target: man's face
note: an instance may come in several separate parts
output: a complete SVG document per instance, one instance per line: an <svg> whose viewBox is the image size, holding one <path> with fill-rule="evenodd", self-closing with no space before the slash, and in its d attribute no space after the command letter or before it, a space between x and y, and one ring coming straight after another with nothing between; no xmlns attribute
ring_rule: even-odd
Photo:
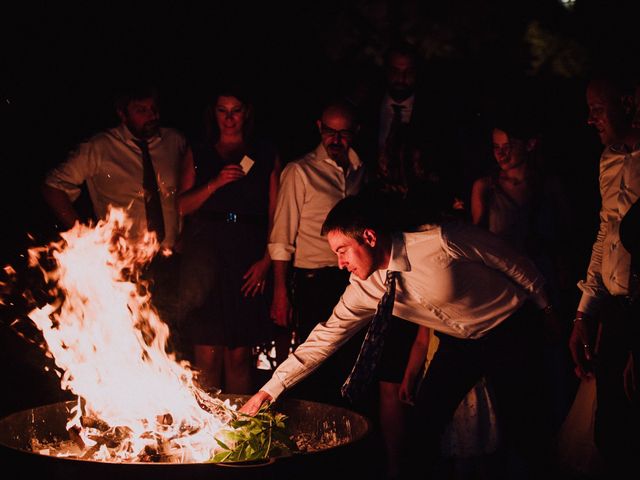
<svg viewBox="0 0 640 480"><path fill-rule="evenodd" d="M318 126L321 136L321 141L329 156L340 165L345 166L348 161L348 153L355 135L355 126L352 119L345 113L337 109L331 109L324 112L320 121L318 121Z"/></svg>
<svg viewBox="0 0 640 480"><path fill-rule="evenodd" d="M603 145L606 146L620 142L625 129L625 112L623 107L622 98L617 99L608 90L604 85L597 83L591 83L587 89L587 101L589 112L587 123L595 127Z"/></svg>
<svg viewBox="0 0 640 480"><path fill-rule="evenodd" d="M392 54L389 59L389 63L387 67L387 79L388 91L391 98L396 101L402 101L409 97L413 94L416 81L417 71L414 59L411 56L402 54Z"/></svg>
<svg viewBox="0 0 640 480"><path fill-rule="evenodd" d="M159 133L160 126L159 119L159 113L155 99L151 98L134 100L129 103L125 110L120 110L118 114L121 120L135 137L142 139L148 139Z"/></svg>
<svg viewBox="0 0 640 480"><path fill-rule="evenodd" d="M378 267L375 260L375 247L377 243L376 233L371 230L365 230L363 234L363 238L359 240L346 235L334 229L327 234L327 239L332 250L337 256L339 269L345 268L362 280L366 280Z"/></svg>

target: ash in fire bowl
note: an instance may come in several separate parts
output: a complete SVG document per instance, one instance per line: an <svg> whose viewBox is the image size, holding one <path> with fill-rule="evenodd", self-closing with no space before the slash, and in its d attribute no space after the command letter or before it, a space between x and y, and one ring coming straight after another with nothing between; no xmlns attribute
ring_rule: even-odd
<svg viewBox="0 0 640 480"><path fill-rule="evenodd" d="M15 413L0 420L0 446L23 452L72 460L100 460L91 454L90 449L82 449L74 435L67 430L66 426L75 402L62 402ZM286 416L286 431L297 448L280 457L325 451L356 442L365 437L369 430L369 421L364 417L350 410L314 402L290 399L278 404L277 410ZM146 455L134 461L122 461L130 464L151 463L200 463L175 455L170 455L158 450L149 449ZM226 399L235 404L242 404L249 397L220 395L221 399ZM106 448L117 445L118 439L113 436L103 439ZM107 463L118 463L117 460L103 459Z"/></svg>

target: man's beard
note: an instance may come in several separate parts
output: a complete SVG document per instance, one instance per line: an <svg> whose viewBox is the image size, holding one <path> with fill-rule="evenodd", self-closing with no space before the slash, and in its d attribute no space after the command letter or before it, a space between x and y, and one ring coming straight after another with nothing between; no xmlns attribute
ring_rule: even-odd
<svg viewBox="0 0 640 480"><path fill-rule="evenodd" d="M348 158L348 150L344 148L344 146L340 144L331 144L327 147L327 151L330 157L335 161L340 164L345 162Z"/></svg>
<svg viewBox="0 0 640 480"><path fill-rule="evenodd" d="M133 129L129 127L130 131L138 138L147 139L152 137L158 134L160 129L160 124L156 120L152 122L148 122L143 125L141 129Z"/></svg>
<svg viewBox="0 0 640 480"><path fill-rule="evenodd" d="M413 87L405 84L396 84L391 85L389 89L389 95L393 100L398 101L403 101L410 97L414 92Z"/></svg>

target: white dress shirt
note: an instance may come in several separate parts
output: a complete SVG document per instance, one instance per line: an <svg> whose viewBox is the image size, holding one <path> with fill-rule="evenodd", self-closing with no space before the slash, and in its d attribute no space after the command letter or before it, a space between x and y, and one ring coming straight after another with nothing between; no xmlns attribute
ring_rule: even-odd
<svg viewBox="0 0 640 480"><path fill-rule="evenodd" d="M317 148L300 159L289 163L282 172L273 226L268 247L272 260L290 261L293 257L294 266L300 268L317 268L337 266L337 258L330 248L326 237L321 235L321 228L327 215L336 203L347 196L357 194L362 186L364 175L364 169L361 161L353 149L349 149L349 159L350 165L346 174L340 166L329 157L321 143Z"/></svg>
<svg viewBox="0 0 640 480"><path fill-rule="evenodd" d="M618 296L629 295L629 286L631 257L620 241L619 230L620 223L625 214L640 195L640 144L629 153L623 146L613 146L605 148L600 161L600 175L599 179L602 204L600 212L600 224L587 272L586 279L579 282L578 286L583 293L577 310L593 315L601 299L608 294Z"/></svg>
<svg viewBox="0 0 640 480"><path fill-rule="evenodd" d="M141 149L133 142L134 137L124 124L100 133L80 144L63 163L49 172L45 181L47 185L66 192L72 201L76 200L81 192L81 186L85 181L92 202L95 215L99 218L106 217L109 205L126 209L133 222L131 234L135 236L146 229L146 221L143 184L143 166ZM149 150L159 186L165 229L165 236L162 245L169 248L174 245L179 230L179 213L177 205L177 193L179 182L180 164L187 150L187 144L183 135L175 130L162 128L159 135L149 140Z"/></svg>
<svg viewBox="0 0 640 480"><path fill-rule="evenodd" d="M480 338L514 313L529 297L541 308L547 307L547 298L543 290L544 279L531 261L518 253L495 235L471 224L455 222L438 226L427 226L424 231L394 235L388 270L401 272L397 281L393 315L464 340ZM370 321L384 292L386 269L376 271L365 281L353 275L348 286L329 319L315 327L305 342L280 365L262 389L274 398L306 376L361 328Z"/></svg>

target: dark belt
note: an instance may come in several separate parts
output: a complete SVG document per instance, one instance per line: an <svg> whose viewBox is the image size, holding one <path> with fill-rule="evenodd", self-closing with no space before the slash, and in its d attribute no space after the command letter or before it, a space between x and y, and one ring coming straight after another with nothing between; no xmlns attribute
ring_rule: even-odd
<svg viewBox="0 0 640 480"><path fill-rule="evenodd" d="M638 293L631 295L620 295L612 296L613 300L614 301L624 308L629 308L633 306L638 300Z"/></svg>
<svg viewBox="0 0 640 480"><path fill-rule="evenodd" d="M202 211L198 212L198 217L208 221L230 223L261 225L267 225L267 218L265 215L253 214L247 214L232 212Z"/></svg>

